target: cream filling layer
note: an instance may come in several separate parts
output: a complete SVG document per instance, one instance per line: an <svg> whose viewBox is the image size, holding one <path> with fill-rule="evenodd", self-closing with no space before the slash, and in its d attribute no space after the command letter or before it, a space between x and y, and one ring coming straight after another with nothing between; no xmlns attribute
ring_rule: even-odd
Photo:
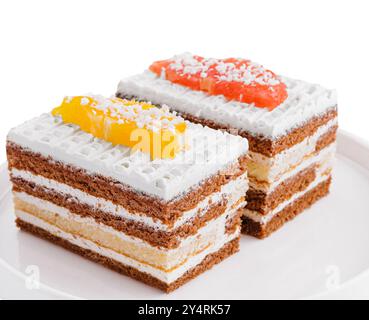
<svg viewBox="0 0 369 320"><path fill-rule="evenodd" d="M251 176L249 183L250 187L255 190L260 190L266 192L267 195L272 192L284 181L296 175L303 170L306 169L312 165L322 166L325 163L332 163L334 159L336 150L336 143L332 143L327 147L321 150L317 153L309 157L308 157L297 166L292 168L281 176L278 180L276 180L271 183L265 183L254 180Z"/></svg>
<svg viewBox="0 0 369 320"><path fill-rule="evenodd" d="M255 180L268 183L272 183L278 181L280 182L285 174L299 166L308 158L314 156L317 143L321 137L334 127L337 125L337 118L334 118L324 125L318 128L315 134L306 138L300 143L295 145L290 148L279 153L273 157L268 157L259 153L249 152L250 161L248 164L248 173L251 180L255 179Z"/></svg>
<svg viewBox="0 0 369 320"><path fill-rule="evenodd" d="M200 252L191 256L176 268L166 271L141 262L126 255L124 255L114 250L102 246L94 241L65 231L50 223L33 215L21 210L16 210L15 213L17 217L23 221L31 224L42 229L75 245L84 249L90 250L103 256L112 259L125 265L131 267L148 274L168 284L174 282L189 270L200 264L205 257L220 250L225 244L239 236L240 232L240 228L237 229L236 232L230 235L224 232L223 232L214 240L212 244L206 247ZM224 220L223 223L223 230L224 228Z"/></svg>
<svg viewBox="0 0 369 320"><path fill-rule="evenodd" d="M84 227L88 227L95 228L96 230L111 234L116 240L134 245L138 249L143 248L152 250L152 254L156 253L172 261L163 261L163 267L173 267L177 262L174 258L178 251L182 250L187 250L195 244L198 248L202 248L198 241L206 238L216 230L218 233L225 229L226 220L230 218L231 213L233 214L245 205L245 202L239 201L232 205L228 204L227 208L223 214L215 219L211 220L203 227L199 229L197 233L191 236L181 239L179 247L173 249L169 249L153 246L141 239L136 237L127 235L123 232L118 231L110 226L96 222L93 218L80 216L71 212L67 209L54 204L51 202L35 197L23 192L13 192L16 208L21 203L27 204L37 215L37 210L44 210L45 214L44 217L54 219L54 215L60 216L62 219L77 223L82 231Z"/></svg>
<svg viewBox="0 0 369 320"><path fill-rule="evenodd" d="M251 181L255 179L255 180L272 184L277 181L281 182L285 177L286 174L302 165L305 160L311 157L314 157L317 144L320 138L335 126L337 125L337 118L334 118L324 125L318 128L318 130L313 135L306 138L300 143L295 145L290 148L279 153L273 157L268 157L259 153L249 151L250 160L248 164L248 173Z"/></svg>
<svg viewBox="0 0 369 320"><path fill-rule="evenodd" d="M243 215L261 224L266 224L272 220L274 216L278 215L281 211L298 199L321 183L329 179L332 166L333 154L332 157L326 161L321 162L320 166L316 169L316 179L304 190L300 192L294 194L292 197L278 205L277 207L269 212L265 215L263 215L257 211L251 210L244 208Z"/></svg>
<svg viewBox="0 0 369 320"><path fill-rule="evenodd" d="M22 179L47 189L61 194L64 196L72 197L74 201L89 205L94 209L101 210L114 216L118 216L123 218L129 220L144 224L146 226L157 230L169 232L174 230L190 222L194 217L204 215L211 206L226 199L230 205L234 204L241 197L245 195L248 188L248 182L246 173L222 186L220 191L210 195L202 201L193 209L187 211L175 222L173 226L166 225L159 220L155 219L143 214L135 213L130 212L121 205L117 205L110 201L105 199L96 197L80 190L59 182L55 180L49 179L39 175L35 175L30 172L16 169L12 169L10 173L13 177Z"/></svg>

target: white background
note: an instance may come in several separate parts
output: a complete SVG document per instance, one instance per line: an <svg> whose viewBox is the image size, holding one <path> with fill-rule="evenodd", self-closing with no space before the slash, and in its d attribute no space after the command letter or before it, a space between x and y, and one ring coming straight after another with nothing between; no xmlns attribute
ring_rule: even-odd
<svg viewBox="0 0 369 320"><path fill-rule="evenodd" d="M91 92L107 95L114 94L119 78L143 71L153 60L169 57L185 51L213 57L226 57L233 56L249 58L280 74L322 84L338 90L340 127L369 140L369 91L368 87L369 63L369 0L342 1L338 0L280 0L224 1L186 0L181 1L103 0L24 1L16 0L0 0L0 163L5 162L5 138L10 128L28 119L57 106L65 95L76 95ZM361 284L361 290L369 286Z"/></svg>
<svg viewBox="0 0 369 320"><path fill-rule="evenodd" d="M238 56L252 59L281 74L321 84L338 90L340 126L369 140L369 102L368 93L369 55L368 38L369 24L367 0L335 1L324 0L294 1L266 1L260 0L248 1L218 0L148 1L133 0L105 1L43 1L39 0L27 1L0 1L0 134L0 162L5 161L5 144L6 134L10 128L29 118L50 110L59 104L64 95L76 95L92 92L107 95L114 94L119 78L143 71L154 60L170 57L174 54L189 51L205 56L218 57Z"/></svg>

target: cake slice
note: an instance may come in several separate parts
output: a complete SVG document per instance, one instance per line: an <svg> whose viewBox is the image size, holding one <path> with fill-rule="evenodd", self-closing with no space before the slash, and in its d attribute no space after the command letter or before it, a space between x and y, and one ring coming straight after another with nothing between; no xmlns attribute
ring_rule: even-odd
<svg viewBox="0 0 369 320"><path fill-rule="evenodd" d="M131 277L168 292L173 290L238 251L241 225L240 212L245 204L245 195L248 185L246 167L248 144L246 139L187 122L164 107L158 108L148 104L114 98L108 99L99 96L67 97L61 105L48 114L44 114L13 129L8 133L7 150L10 176L12 181L17 225L21 228Z"/></svg>
<svg viewBox="0 0 369 320"><path fill-rule="evenodd" d="M117 96L149 101L158 105L166 104L186 119L216 129L224 130L248 139L251 160L248 164L249 183L250 187L246 195L247 205L244 210L243 219L243 232L260 238L264 238L328 193L331 180L332 161L334 157L337 126L337 103L336 92L314 84L279 76L259 65L248 60L231 58L227 59L209 59L189 54L182 54L171 59L154 62L146 72L121 80L118 87Z"/></svg>

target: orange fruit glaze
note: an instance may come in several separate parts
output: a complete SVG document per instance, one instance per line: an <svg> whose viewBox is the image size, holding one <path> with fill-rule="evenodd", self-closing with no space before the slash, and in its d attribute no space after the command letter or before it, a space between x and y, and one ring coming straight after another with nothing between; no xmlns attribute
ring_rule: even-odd
<svg viewBox="0 0 369 320"><path fill-rule="evenodd" d="M186 128L186 124L183 119L174 115L167 110L158 108L148 103L139 102L132 100L128 100L116 98L109 99L98 96L77 96L73 97L66 97L60 106L53 109L52 115L61 117L64 123L76 124L82 130L93 135L94 137L102 139L116 145L123 145L129 147L134 151L138 150L146 153L150 153L151 159L162 158L174 158L181 149L179 136L185 132Z"/></svg>

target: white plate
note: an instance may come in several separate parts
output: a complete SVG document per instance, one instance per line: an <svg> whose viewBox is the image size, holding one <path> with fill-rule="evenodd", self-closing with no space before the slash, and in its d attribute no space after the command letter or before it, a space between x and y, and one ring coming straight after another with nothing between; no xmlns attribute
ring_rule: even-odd
<svg viewBox="0 0 369 320"><path fill-rule="evenodd" d="M228 259L168 296L157 290L118 274L45 241L23 232L18 231L14 224L10 188L5 165L0 172L0 298L71 298L75 297L97 299L215 299L296 298L320 297L325 298L369 297L369 206L369 146L361 140L346 133L340 132L338 138L338 153L331 194L319 202L266 240L259 240L246 236L242 237L241 252ZM41 286L35 289L32 281L39 273Z"/></svg>

